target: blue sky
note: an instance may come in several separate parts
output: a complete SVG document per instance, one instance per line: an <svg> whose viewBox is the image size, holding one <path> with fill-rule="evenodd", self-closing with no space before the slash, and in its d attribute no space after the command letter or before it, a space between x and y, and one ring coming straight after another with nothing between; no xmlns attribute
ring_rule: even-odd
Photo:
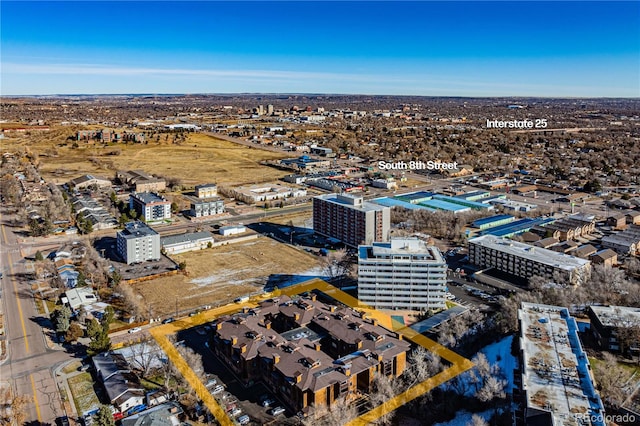
<svg viewBox="0 0 640 426"><path fill-rule="evenodd" d="M640 97L640 2L531 2L511 1L489 2L400 2L284 1L108 2L86 1L61 2L1 1L1 93L6 95L96 93L230 93L249 92L393 94L447 96L515 96Z"/></svg>

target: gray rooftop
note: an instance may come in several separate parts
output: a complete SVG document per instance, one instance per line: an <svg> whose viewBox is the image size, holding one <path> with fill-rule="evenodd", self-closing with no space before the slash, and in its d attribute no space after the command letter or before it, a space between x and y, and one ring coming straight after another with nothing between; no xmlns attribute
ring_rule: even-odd
<svg viewBox="0 0 640 426"><path fill-rule="evenodd" d="M570 271L576 268L581 268L590 264L590 261L573 256L538 247L534 247L530 245L503 238L499 238L491 235L485 235L468 240L470 244L474 244L517 256L524 258L543 264Z"/></svg>
<svg viewBox="0 0 640 426"><path fill-rule="evenodd" d="M135 198L146 204L153 203L169 202L166 199L159 195L155 193L149 192L142 192L140 193L133 193L132 192L131 197Z"/></svg>
<svg viewBox="0 0 640 426"><path fill-rule="evenodd" d="M558 426L585 425L604 426L603 416L604 407L591 379L589 363L586 353L582 349L578 334L577 324L566 308L523 302L517 314L521 324L520 337L520 344L523 354L524 372L522 376L522 388L526 391L527 407L548 412L553 418L553 424ZM583 414L583 419L587 419L587 423L578 423L576 417L578 413Z"/></svg>
<svg viewBox="0 0 640 426"><path fill-rule="evenodd" d="M365 202L361 195L341 194L333 194L325 194L315 197L316 198L338 204L361 211L382 211L390 208L383 206L366 201Z"/></svg>
<svg viewBox="0 0 640 426"><path fill-rule="evenodd" d="M180 244L199 241L200 240L209 239L213 240L213 237L211 233L207 231L201 231L203 232L186 233L175 235L166 236L161 238L161 246L170 246L176 244Z"/></svg>
<svg viewBox="0 0 640 426"><path fill-rule="evenodd" d="M158 235L158 233L146 224L140 221L134 221L126 224L124 230L118 232L118 236L119 235L125 238L135 238L156 235Z"/></svg>
<svg viewBox="0 0 640 426"><path fill-rule="evenodd" d="M640 308L620 306L590 306L589 308L592 310L602 324L607 327L617 327L636 326L640 326Z"/></svg>

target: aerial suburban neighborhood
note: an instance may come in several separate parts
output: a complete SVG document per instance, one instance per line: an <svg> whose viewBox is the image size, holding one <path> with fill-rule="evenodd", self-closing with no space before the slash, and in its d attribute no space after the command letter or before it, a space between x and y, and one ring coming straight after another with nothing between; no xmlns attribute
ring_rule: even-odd
<svg viewBox="0 0 640 426"><path fill-rule="evenodd" d="M443 23L420 24L424 16L448 16L459 9L467 37L486 40L492 29L472 31L473 17L525 7L507 0L501 9L491 2L383 2L121 2L26 2L3 5L3 49L9 53L0 100L0 424L9 426L366 425L409 426L577 426L640 425L640 102L635 91L592 73L614 60L590 44L605 62L583 67L586 77L550 53L527 53L575 70L577 80L550 78L550 71L525 73L533 83L489 76L479 46L450 60L470 70L424 66L415 49L438 49L427 36ZM638 3L543 4L555 25L589 37L574 20L560 21L580 10L582 20L602 23L613 9L622 23L605 29L618 45L637 36ZM144 6L149 17L100 38L91 27L64 37L45 23L65 9L70 22L84 15L123 25L122 17ZM60 54L44 41L45 31L60 45L81 46L84 57L37 65L23 62L20 37L40 46L33 54ZM370 52L359 33L336 23L337 40L317 20L339 21L367 13L367 31L380 45ZM295 71L273 70L264 57L281 58L302 40L306 63ZM220 69L208 62L208 52L232 62L234 49L256 60L250 69ZM547 50L557 42L540 28L513 37L544 41ZM5 18L19 14L34 18L33 36ZM366 69L379 67L367 57L390 62L388 81ZM175 58L158 68L152 60L159 45ZM159 14L186 28L157 27ZM266 17L279 17L272 32L263 31ZM335 52L351 52L338 60L322 50L331 45ZM93 65L89 50L110 52ZM269 53L262 56L250 50L259 44ZM206 66L190 63L195 51ZM510 18L529 28L528 17ZM223 30L236 21L241 32ZM331 72L321 66L323 60L334 62ZM398 37L392 48L386 44L391 33ZM442 27L453 38L460 29ZM451 53L465 46L451 41ZM424 57L445 58L435 50ZM638 54L637 40L628 48Z"/></svg>

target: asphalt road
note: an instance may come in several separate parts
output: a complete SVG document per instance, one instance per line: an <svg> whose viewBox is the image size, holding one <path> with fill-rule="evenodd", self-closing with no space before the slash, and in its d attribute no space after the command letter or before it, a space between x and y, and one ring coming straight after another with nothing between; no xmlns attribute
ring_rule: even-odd
<svg viewBox="0 0 640 426"><path fill-rule="evenodd" d="M58 346L58 350L48 348L40 323L42 319L38 313L32 296L28 277L29 263L24 261L24 252L11 228L4 225L6 217L3 216L0 235L0 260L3 272L1 283L3 308L5 323L5 338L8 353L6 361L0 366L0 378L4 381L9 381L17 395L26 395L33 400L25 408L25 423L38 424L54 423L57 417L65 415L60 395L53 374L53 368L60 364L73 358L73 354L68 354Z"/></svg>

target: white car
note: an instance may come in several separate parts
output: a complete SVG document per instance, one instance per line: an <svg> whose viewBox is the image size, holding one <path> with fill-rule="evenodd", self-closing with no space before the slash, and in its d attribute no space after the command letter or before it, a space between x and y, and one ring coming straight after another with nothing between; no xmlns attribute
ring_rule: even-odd
<svg viewBox="0 0 640 426"><path fill-rule="evenodd" d="M128 330L128 333L136 333L141 331L143 329L140 327L135 327L133 328Z"/></svg>

